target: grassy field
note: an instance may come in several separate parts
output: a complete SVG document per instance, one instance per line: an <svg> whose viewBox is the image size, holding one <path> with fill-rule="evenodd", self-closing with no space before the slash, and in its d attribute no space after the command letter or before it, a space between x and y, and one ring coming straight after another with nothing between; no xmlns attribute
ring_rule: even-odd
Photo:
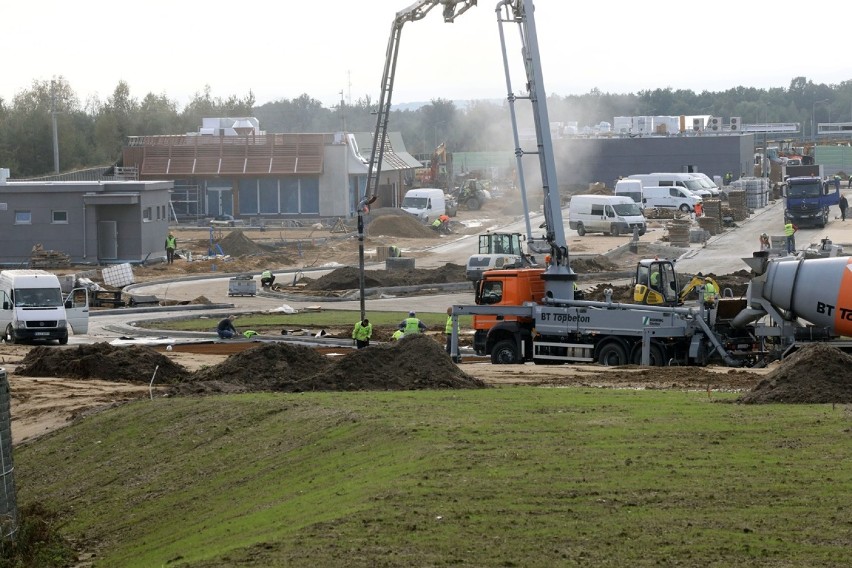
<svg viewBox="0 0 852 568"><path fill-rule="evenodd" d="M732 405L735 395L719 394L712 402L702 393L561 388L514 387L467 391L271 394L142 400L97 414L14 451L19 502L61 513L63 534L92 553L97 567L224 566L541 566L848 567L852 533L851 413L848 407L825 405Z"/></svg>
<svg viewBox="0 0 852 568"><path fill-rule="evenodd" d="M257 330L308 327L334 327L351 328L360 317L358 311L332 310L325 310L317 312L308 311L294 314L250 314L240 315L234 322L239 329L253 329ZM191 331L210 331L218 323L218 319L194 315L188 318L149 321L145 321L145 327L155 329ZM366 314L374 327L395 327L406 317L408 313L388 312L375 312ZM447 319L446 313L438 313L418 312L418 318L431 328L443 330ZM472 316L459 316L459 326L468 329L472 323Z"/></svg>

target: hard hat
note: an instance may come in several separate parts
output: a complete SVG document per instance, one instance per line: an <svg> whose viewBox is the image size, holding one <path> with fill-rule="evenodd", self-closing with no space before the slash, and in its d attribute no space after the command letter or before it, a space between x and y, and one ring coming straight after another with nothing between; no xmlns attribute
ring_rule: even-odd
<svg viewBox="0 0 852 568"><path fill-rule="evenodd" d="M705 281L709 281L713 279L709 276L706 276L705 279Z"/></svg>
<svg viewBox="0 0 852 568"><path fill-rule="evenodd" d="M414 317L416 314L416 312L414 311L410 311L409 314L410 317Z"/></svg>
<svg viewBox="0 0 852 568"><path fill-rule="evenodd" d="M769 236L765 232L761 234L761 237L765 237Z"/></svg>

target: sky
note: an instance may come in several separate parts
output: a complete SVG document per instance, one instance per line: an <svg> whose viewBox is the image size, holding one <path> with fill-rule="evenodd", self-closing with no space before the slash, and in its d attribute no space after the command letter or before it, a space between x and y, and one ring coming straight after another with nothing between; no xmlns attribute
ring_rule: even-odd
<svg viewBox="0 0 852 568"><path fill-rule="evenodd" d="M30 89L33 83L64 76L83 104L93 97L105 102L122 79L129 85L131 96L141 100L147 94L165 95L182 107L209 85L212 97L245 97L251 91L259 104L308 95L330 108L342 99L350 103L368 97L377 102L394 14L414 4L412 0L250 0L149 0L133 3L98 0L9 0L3 7L3 58L0 97L10 102L17 93ZM837 84L852 78L852 60L843 56L843 47L819 55L816 46L830 44L807 40L797 16L802 4L782 0L771 3L724 0L709 2L535 0L535 18L546 93L565 96L586 94L595 89L607 93L631 93L662 88L720 91L735 87L787 88L792 78L802 76L816 83ZM440 5L421 20L403 25L392 102L396 104L435 100L506 99L507 93L494 0L481 0L453 23L443 23ZM523 87L517 43L517 26L510 24L504 28L510 48L509 61L513 69L512 90L519 94ZM808 13L829 23L838 4L817 0L808 3Z"/></svg>

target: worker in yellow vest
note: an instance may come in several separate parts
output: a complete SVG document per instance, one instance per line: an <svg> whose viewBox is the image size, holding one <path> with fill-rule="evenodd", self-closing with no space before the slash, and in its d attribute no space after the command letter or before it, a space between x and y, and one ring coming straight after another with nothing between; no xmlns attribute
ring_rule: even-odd
<svg viewBox="0 0 852 568"><path fill-rule="evenodd" d="M452 307L448 307L446 312L447 314L447 320L445 325L446 345L445 349L447 354L451 354L452 332L453 325L452 322Z"/></svg>
<svg viewBox="0 0 852 568"><path fill-rule="evenodd" d="M427 327L421 320L416 317L416 311L410 311L407 318L402 321L398 326L405 336L421 333L427 329Z"/></svg>
<svg viewBox="0 0 852 568"><path fill-rule="evenodd" d="M365 319L356 323L352 333L352 338L355 340L357 349L361 349L365 347L369 346L372 333L372 325L366 317Z"/></svg>

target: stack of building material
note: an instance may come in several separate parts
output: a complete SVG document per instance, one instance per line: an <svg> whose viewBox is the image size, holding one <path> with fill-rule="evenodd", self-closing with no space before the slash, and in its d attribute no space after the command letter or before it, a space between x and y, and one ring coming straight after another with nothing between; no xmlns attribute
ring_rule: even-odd
<svg viewBox="0 0 852 568"><path fill-rule="evenodd" d="M675 219L678 215L678 211L673 209L649 208L644 209L644 215L646 219Z"/></svg>
<svg viewBox="0 0 852 568"><path fill-rule="evenodd" d="M50 250L44 250L42 244L36 244L32 250L31 257L29 263L29 267L33 269L42 269L65 268L70 266L70 255L61 252Z"/></svg>
<svg viewBox="0 0 852 568"><path fill-rule="evenodd" d="M745 190L733 190L728 193L728 204L730 209L731 215L735 221L742 221L748 218L749 210L747 206L747 198Z"/></svg>
<svg viewBox="0 0 852 568"><path fill-rule="evenodd" d="M673 219L667 223L668 238L670 245L688 248L690 243L690 231L691 221L686 219Z"/></svg>
<svg viewBox="0 0 852 568"><path fill-rule="evenodd" d="M723 213L721 200L717 199L705 199L703 202L703 215L698 218L698 223L701 228L713 235L720 233L722 229L722 221Z"/></svg>

